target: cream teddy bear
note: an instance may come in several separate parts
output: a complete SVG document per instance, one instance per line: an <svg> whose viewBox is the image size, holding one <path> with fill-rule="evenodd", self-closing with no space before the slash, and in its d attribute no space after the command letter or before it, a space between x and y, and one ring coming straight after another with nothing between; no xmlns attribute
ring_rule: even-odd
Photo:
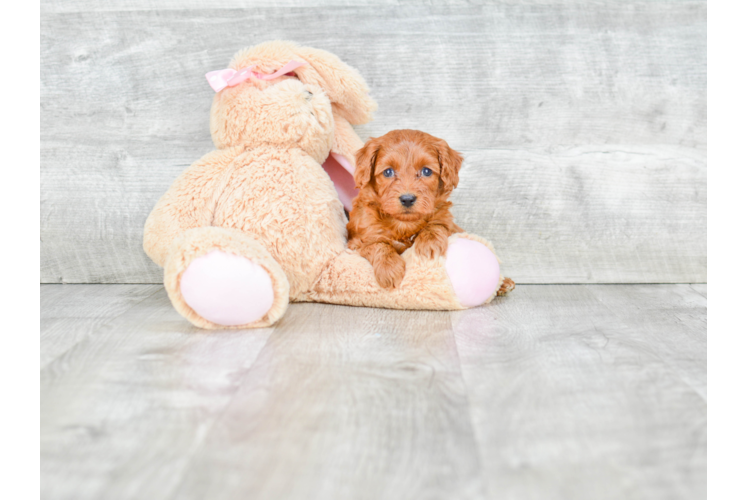
<svg viewBox="0 0 748 500"><path fill-rule="evenodd" d="M368 123L377 104L368 96L368 87L359 73L328 52L277 40L240 51L234 56L229 69L208 73L209 82L216 91L211 111L210 130L216 148L184 171L159 201L146 221L143 247L151 259L164 268L164 285L175 308L192 323L203 328L249 328L271 326L283 316L289 302L316 302L402 309L456 310L478 305L494 299L503 280L490 242L466 233L452 235L446 257L423 259L409 250L403 253L407 273L398 288L384 289L377 284L370 262L346 248L346 213L356 192L352 176L356 152L363 144L350 125Z"/></svg>

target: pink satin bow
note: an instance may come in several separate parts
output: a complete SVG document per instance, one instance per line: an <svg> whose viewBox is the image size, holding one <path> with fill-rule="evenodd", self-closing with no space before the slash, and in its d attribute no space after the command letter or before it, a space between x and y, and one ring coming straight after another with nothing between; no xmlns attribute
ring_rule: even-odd
<svg viewBox="0 0 748 500"><path fill-rule="evenodd" d="M269 75L264 74L253 71L256 66L251 66L238 71L231 69L218 70L209 72L205 75L210 85L216 93L228 86L234 86L246 80L252 76L258 79L265 80L271 80L291 72L298 68L307 64L306 62L300 62L292 60L280 69Z"/></svg>

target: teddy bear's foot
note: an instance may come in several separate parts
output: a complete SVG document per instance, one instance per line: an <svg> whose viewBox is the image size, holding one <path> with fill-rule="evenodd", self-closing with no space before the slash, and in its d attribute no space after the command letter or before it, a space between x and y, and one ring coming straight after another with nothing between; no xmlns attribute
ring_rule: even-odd
<svg viewBox="0 0 748 500"><path fill-rule="evenodd" d="M497 293L498 296L503 296L515 289L515 283L512 279L507 277L503 279L501 286Z"/></svg>
<svg viewBox="0 0 748 500"><path fill-rule="evenodd" d="M243 257L214 250L209 253L193 260L182 276L180 283L181 293L186 303L198 314L209 321L222 326L236 326L254 323L263 318L273 305L274 294L270 276L262 267Z"/></svg>
<svg viewBox="0 0 748 500"><path fill-rule="evenodd" d="M416 255L411 247L402 254L406 264L406 272L401 283L395 288L385 289L378 285L371 263L352 250L345 250L326 268L312 288L303 296L302 300L361 306L401 309L458 310L481 305L495 298L501 282L499 262L491 247L490 243L476 236L465 233L450 235L446 257L432 258Z"/></svg>
<svg viewBox="0 0 748 500"><path fill-rule="evenodd" d="M289 283L283 270L262 245L249 235L235 230L215 227L203 227L187 231L175 241L165 267L165 287L175 308L192 323L202 328L252 328L269 326L279 319L286 310L289 299Z"/></svg>
<svg viewBox="0 0 748 500"><path fill-rule="evenodd" d="M446 270L458 299L463 307L473 307L484 303L496 295L501 276L498 260L492 251L483 243L463 237L454 237L460 235L454 235L451 239L446 258Z"/></svg>

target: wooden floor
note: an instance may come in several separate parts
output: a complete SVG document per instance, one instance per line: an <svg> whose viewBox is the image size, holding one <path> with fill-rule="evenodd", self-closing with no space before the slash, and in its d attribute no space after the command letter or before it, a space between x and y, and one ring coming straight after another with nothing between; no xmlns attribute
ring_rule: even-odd
<svg viewBox="0 0 748 500"><path fill-rule="evenodd" d="M194 329L173 310L161 285L42 285L41 290L41 496L45 499L431 499L657 499L706 498L707 408L706 285L526 285L487 306L463 312L409 312L310 304L292 305L275 329L211 332Z"/></svg>

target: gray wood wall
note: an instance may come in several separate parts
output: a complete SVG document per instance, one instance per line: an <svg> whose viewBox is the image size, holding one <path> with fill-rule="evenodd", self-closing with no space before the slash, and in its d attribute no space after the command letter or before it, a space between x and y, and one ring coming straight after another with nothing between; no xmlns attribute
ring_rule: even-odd
<svg viewBox="0 0 748 500"><path fill-rule="evenodd" d="M489 2L455 1L432 7L427 2L317 1L301 6L301 2L187 2L134 0L116 2L44 0L41 8L41 276L46 283L161 283L162 273L141 250L142 227L153 205L180 172L212 148L208 127L208 114L213 94L202 75L225 66L236 49L273 39L288 39L334 52L364 74L380 107L372 123L357 128L363 139L397 128L418 128L443 138L467 156L460 185L453 196L458 224L493 241L504 263L504 272L520 283L645 283L706 281L706 1L592 2L535 1Z"/></svg>

